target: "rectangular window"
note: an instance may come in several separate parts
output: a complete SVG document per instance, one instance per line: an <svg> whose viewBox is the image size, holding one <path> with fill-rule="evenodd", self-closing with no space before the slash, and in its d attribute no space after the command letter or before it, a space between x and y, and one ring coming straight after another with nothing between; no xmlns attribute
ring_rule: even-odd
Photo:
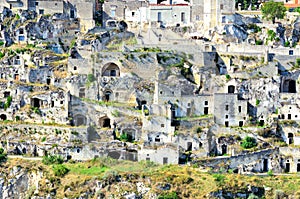
<svg viewBox="0 0 300 199"><path fill-rule="evenodd" d="M75 11L74 10L70 10L70 18L75 18Z"/></svg>
<svg viewBox="0 0 300 199"><path fill-rule="evenodd" d="M181 22L185 22L185 13L183 11L181 14Z"/></svg>
<svg viewBox="0 0 300 199"><path fill-rule="evenodd" d="M220 10L223 10L224 9L224 5L222 4L220 4Z"/></svg>
<svg viewBox="0 0 300 199"><path fill-rule="evenodd" d="M114 19L115 15L116 10L111 10L111 17L113 17Z"/></svg>
<svg viewBox="0 0 300 199"><path fill-rule="evenodd" d="M241 113L241 111L242 107L240 106L238 106L238 112Z"/></svg>
<svg viewBox="0 0 300 199"><path fill-rule="evenodd" d="M35 2L35 6L38 6L39 4L39 2Z"/></svg>
<svg viewBox="0 0 300 199"><path fill-rule="evenodd" d="M163 159L163 164L168 164L168 159L169 158L165 157Z"/></svg>
<svg viewBox="0 0 300 199"><path fill-rule="evenodd" d="M205 101L204 105L208 105L208 101Z"/></svg>
<svg viewBox="0 0 300 199"><path fill-rule="evenodd" d="M44 13L44 9L40 9L39 12L40 15L43 15Z"/></svg>
<svg viewBox="0 0 300 199"><path fill-rule="evenodd" d="M229 105L226 105L225 108L226 111L230 110L229 109Z"/></svg>
<svg viewBox="0 0 300 199"><path fill-rule="evenodd" d="M228 119L230 117L227 115L225 115L225 119Z"/></svg>

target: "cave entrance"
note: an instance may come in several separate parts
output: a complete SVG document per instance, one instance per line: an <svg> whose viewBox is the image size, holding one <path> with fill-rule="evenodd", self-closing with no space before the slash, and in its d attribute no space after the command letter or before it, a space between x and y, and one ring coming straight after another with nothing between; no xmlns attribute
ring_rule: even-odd
<svg viewBox="0 0 300 199"><path fill-rule="evenodd" d="M7 116L5 114L1 114L0 117L0 119L4 121L7 120Z"/></svg>
<svg viewBox="0 0 300 199"><path fill-rule="evenodd" d="M106 116L105 116L99 119L99 126L103 128L111 128L111 122L110 118L109 118Z"/></svg>
<svg viewBox="0 0 300 199"><path fill-rule="evenodd" d="M40 107L41 101L41 100L36 98L32 98L31 102L31 106L38 108Z"/></svg>

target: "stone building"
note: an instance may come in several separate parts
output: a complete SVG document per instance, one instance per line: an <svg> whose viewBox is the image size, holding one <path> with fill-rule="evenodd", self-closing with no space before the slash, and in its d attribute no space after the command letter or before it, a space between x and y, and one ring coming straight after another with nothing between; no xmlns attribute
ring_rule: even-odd
<svg viewBox="0 0 300 199"><path fill-rule="evenodd" d="M213 28L222 24L222 23L226 23L226 16L234 14L235 10L235 1L221 0L206 0L208 1L204 1L203 7L204 5L203 11L204 9L203 14L204 28L207 29Z"/></svg>
<svg viewBox="0 0 300 199"><path fill-rule="evenodd" d="M238 94L230 93L226 94L220 93L215 93L214 96L214 119L216 124L223 125L226 127L233 126L240 126L240 127L244 126L246 122L248 117L247 112L248 114L248 110L247 106L248 104L247 100L242 100L238 98Z"/></svg>

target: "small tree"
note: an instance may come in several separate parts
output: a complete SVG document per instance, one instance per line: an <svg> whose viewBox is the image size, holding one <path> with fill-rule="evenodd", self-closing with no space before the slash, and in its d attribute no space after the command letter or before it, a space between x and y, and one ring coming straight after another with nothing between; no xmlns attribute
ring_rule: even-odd
<svg viewBox="0 0 300 199"><path fill-rule="evenodd" d="M286 9L283 2L274 2L273 0L268 2L267 2L263 5L261 10L264 18L267 20L272 20L273 23L275 23L275 19L277 18L279 19L283 19L285 15L286 11Z"/></svg>

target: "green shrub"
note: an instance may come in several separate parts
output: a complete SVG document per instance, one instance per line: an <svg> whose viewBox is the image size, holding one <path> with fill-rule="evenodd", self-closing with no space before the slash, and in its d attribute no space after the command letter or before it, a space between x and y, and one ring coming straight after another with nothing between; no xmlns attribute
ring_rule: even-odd
<svg viewBox="0 0 300 199"><path fill-rule="evenodd" d="M41 142L45 142L46 141L46 137L42 137Z"/></svg>
<svg viewBox="0 0 300 199"><path fill-rule="evenodd" d="M69 171L69 169L65 166L61 164L59 165L53 165L52 168L53 171L55 176L61 177L68 173Z"/></svg>
<svg viewBox="0 0 300 199"><path fill-rule="evenodd" d="M18 121L20 120L20 116L16 115L18 116L15 116L15 120Z"/></svg>
<svg viewBox="0 0 300 199"><path fill-rule="evenodd" d="M158 199L178 199L179 198L176 192L172 191L174 192L164 193L158 196Z"/></svg>
<svg viewBox="0 0 300 199"><path fill-rule="evenodd" d="M48 156L44 156L42 162L44 162L42 163L46 165L57 164L62 164L64 162L63 158L59 155L46 155Z"/></svg>
<svg viewBox="0 0 300 199"><path fill-rule="evenodd" d="M258 145L257 144L255 138L247 136L246 138L242 140L241 146L246 149L249 149L254 147Z"/></svg>
<svg viewBox="0 0 300 199"><path fill-rule="evenodd" d="M261 40L256 40L255 43L257 45L263 45L263 41Z"/></svg>
<svg viewBox="0 0 300 199"><path fill-rule="evenodd" d="M217 186L221 186L225 185L225 181L226 179L225 175L221 174L213 174L213 177L217 185Z"/></svg>
<svg viewBox="0 0 300 199"><path fill-rule="evenodd" d="M256 105L257 107L260 103L260 100L256 99Z"/></svg>
<svg viewBox="0 0 300 199"><path fill-rule="evenodd" d="M268 176L273 176L274 175L272 170L269 170L267 173Z"/></svg>
<svg viewBox="0 0 300 199"><path fill-rule="evenodd" d="M128 137L126 133L122 133L120 136L120 140L126 142L128 141Z"/></svg>
<svg viewBox="0 0 300 199"><path fill-rule="evenodd" d="M287 41L284 43L284 47L289 47L290 46L290 42L288 41Z"/></svg>
<svg viewBox="0 0 300 199"><path fill-rule="evenodd" d="M0 162L3 162L7 160L7 154L4 153L4 149L2 148L0 148Z"/></svg>
<svg viewBox="0 0 300 199"><path fill-rule="evenodd" d="M88 82L94 82L96 79L93 74L88 74L87 78Z"/></svg>
<svg viewBox="0 0 300 199"><path fill-rule="evenodd" d="M231 78L232 77L228 74L225 75L226 79L226 80L230 80Z"/></svg>

